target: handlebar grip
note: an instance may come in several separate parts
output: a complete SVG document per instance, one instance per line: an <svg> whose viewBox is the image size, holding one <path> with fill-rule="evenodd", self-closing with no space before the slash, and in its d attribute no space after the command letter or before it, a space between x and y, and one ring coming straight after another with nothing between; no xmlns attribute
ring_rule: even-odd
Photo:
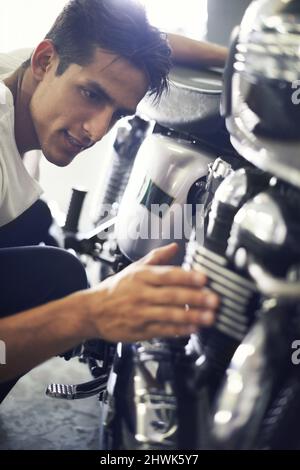
<svg viewBox="0 0 300 470"><path fill-rule="evenodd" d="M72 191L72 195L67 214L66 221L64 227L64 231L67 232L77 233L79 221L83 204L86 196L87 195L87 191L77 189L73 188Z"/></svg>

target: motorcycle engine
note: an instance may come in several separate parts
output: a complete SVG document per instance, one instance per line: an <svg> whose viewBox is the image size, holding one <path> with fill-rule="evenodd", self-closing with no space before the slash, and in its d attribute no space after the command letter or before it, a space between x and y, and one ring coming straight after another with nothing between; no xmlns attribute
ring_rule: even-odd
<svg viewBox="0 0 300 470"><path fill-rule="evenodd" d="M233 216L229 210L224 218L230 227L224 225L222 245L211 237L214 232L222 236L222 224L217 224L217 211L220 195L216 194L210 214L206 241L203 246L191 246L187 263L190 268L204 270L208 276L210 286L221 295L221 305L216 325L211 331L199 334L204 359L200 361L214 378L207 379L214 385L211 396L216 397L212 421L213 447L234 449L257 448L289 448L300 443L295 424L300 416L296 397L299 390L299 375L291 360L291 345L299 333L299 307L300 291L299 276L300 252L299 247L300 221L299 109L294 90L299 83L300 5L296 0L262 1L252 2L243 20L240 30L236 31L225 76L224 114L233 145L242 157L262 171L261 176L268 179L256 191L251 182L244 199L235 197L242 192L243 178L239 178L235 192L230 184L230 177L223 182L227 205L236 198L241 202ZM228 311L228 289L223 286L233 274L237 275L234 293L240 295ZM239 311L239 319L229 324L229 318ZM245 281L251 290L252 296L245 291ZM233 338L237 327L241 338ZM216 378L223 376L223 386ZM233 354L230 366L226 369Z"/></svg>

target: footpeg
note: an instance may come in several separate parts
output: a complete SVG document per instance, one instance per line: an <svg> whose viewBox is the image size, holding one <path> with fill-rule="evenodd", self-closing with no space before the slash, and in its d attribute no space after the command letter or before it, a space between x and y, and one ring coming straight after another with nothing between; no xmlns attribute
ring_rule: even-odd
<svg viewBox="0 0 300 470"><path fill-rule="evenodd" d="M108 376L106 374L94 380L86 383L74 385L60 384L50 384L46 391L46 395L52 398L55 398L69 400L82 399L101 394L106 390Z"/></svg>

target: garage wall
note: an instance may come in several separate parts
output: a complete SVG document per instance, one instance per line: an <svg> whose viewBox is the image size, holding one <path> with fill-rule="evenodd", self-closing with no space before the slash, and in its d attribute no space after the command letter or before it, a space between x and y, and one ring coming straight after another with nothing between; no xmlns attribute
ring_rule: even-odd
<svg viewBox="0 0 300 470"><path fill-rule="evenodd" d="M60 11L67 2L63 0L0 0L0 52L6 52L15 49L28 47L32 47L35 43L43 39L45 35L50 28L54 20Z"/></svg>
<svg viewBox="0 0 300 470"><path fill-rule="evenodd" d="M239 25L246 9L250 4L252 0L208 0L208 13L207 36L207 40L213 42L227 46L230 38L231 32L236 25Z"/></svg>

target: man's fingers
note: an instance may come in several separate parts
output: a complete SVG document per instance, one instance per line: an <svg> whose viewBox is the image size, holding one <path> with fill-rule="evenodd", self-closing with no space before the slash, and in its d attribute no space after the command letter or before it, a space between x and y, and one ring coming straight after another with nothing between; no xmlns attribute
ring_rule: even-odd
<svg viewBox="0 0 300 470"><path fill-rule="evenodd" d="M174 267L166 266L164 267L154 266L148 270L141 273L144 278L145 282L146 282L155 286L188 286L203 287L207 280L205 275L201 273L193 271L185 271L179 267Z"/></svg>
<svg viewBox="0 0 300 470"><path fill-rule="evenodd" d="M173 258L176 254L178 250L178 246L175 242L164 247L159 248L152 251L140 260L139 259L138 264L151 265L165 265L169 263Z"/></svg>
<svg viewBox="0 0 300 470"><path fill-rule="evenodd" d="M204 289L178 287L177 289L164 287L158 288L150 287L144 290L143 296L146 301L161 305L183 306L187 304L191 307L201 307L209 309L216 309L219 303L218 296L208 289L204 288Z"/></svg>
<svg viewBox="0 0 300 470"><path fill-rule="evenodd" d="M143 312L145 320L144 324L155 322L160 322L160 324L166 323L171 324L181 324L181 326L207 326L212 325L215 319L215 315L212 309L205 308L201 309L180 307L172 307L157 306L153 307L144 308Z"/></svg>

